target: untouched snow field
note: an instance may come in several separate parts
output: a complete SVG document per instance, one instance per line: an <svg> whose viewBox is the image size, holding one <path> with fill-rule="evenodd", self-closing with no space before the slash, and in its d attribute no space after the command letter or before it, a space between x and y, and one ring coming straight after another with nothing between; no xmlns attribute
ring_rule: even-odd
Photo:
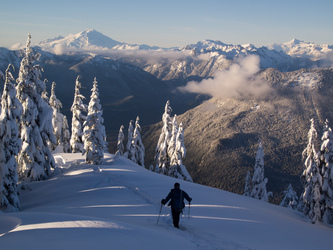
<svg viewBox="0 0 333 250"><path fill-rule="evenodd" d="M56 154L59 166L49 180L29 183L32 191L20 191L21 211L14 213L0 213L0 249L48 249L176 249L314 249L332 249L333 227L321 224L312 225L303 218L301 213L253 199L212 188L175 179L148 171L124 158L106 154L104 164L99 166L84 164L84 158L79 154ZM190 209L187 205L180 221L180 230L173 227L169 207L163 206L158 225L157 222L161 199L166 197L176 180L181 183L181 189L186 191L193 200Z"/></svg>

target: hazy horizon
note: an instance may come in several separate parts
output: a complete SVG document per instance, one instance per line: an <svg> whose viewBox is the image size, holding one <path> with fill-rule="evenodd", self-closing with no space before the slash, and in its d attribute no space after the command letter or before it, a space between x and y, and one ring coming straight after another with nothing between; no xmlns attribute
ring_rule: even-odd
<svg viewBox="0 0 333 250"><path fill-rule="evenodd" d="M75 34L88 29L94 29L117 41L132 44L143 44L168 48L173 47L180 47L206 39L218 40L228 44L245 44L250 43L258 47L274 43L283 43L296 38L301 40L318 44L333 44L333 33L330 26L333 22L333 17L330 12L333 7L333 2L328 0L318 0L314 5L313 1L287 1L283 0L278 3L260 0L250 1L239 0L233 1L225 1L209 0L205 1L193 0L163 2L148 0L139 1L127 0L121 2L101 0L92 1L67 1L61 0L54 2L37 0L32 2L19 0L15 1L6 1L1 4L0 17L0 47L9 47L18 43L25 44L27 34L31 33L33 46L41 41L63 35Z"/></svg>

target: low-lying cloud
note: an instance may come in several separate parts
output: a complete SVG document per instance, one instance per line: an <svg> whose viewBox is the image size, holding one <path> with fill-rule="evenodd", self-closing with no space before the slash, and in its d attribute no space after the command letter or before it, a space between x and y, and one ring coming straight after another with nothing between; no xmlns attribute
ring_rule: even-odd
<svg viewBox="0 0 333 250"><path fill-rule="evenodd" d="M260 70L259 64L260 60L259 56L252 55L236 60L235 63L225 70L216 72L214 78L202 80L201 82L193 81L190 82L184 87L179 88L179 90L192 93L197 93L206 94L218 98L228 98L245 99L254 98L265 99L274 92L272 86L258 75L254 75Z"/></svg>
<svg viewBox="0 0 333 250"><path fill-rule="evenodd" d="M73 47L69 47L64 44L57 44L52 47L44 47L43 49L57 55L69 54L74 53L83 52L97 54L110 57L117 58L135 58L144 61L149 64L155 64L159 63L164 62L170 63L176 60L182 60L189 56L190 51L179 51L177 50L173 51L161 49L157 50L147 50L141 49L143 50L132 48L134 49L110 49L96 46L92 45L79 48Z"/></svg>

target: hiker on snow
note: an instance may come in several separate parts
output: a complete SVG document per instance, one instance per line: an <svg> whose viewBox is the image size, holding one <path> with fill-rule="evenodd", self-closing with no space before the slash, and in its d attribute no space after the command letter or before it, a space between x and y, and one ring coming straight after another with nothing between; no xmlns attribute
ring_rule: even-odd
<svg viewBox="0 0 333 250"><path fill-rule="evenodd" d="M170 204L169 202L168 206L171 206L172 214L173 221L174 227L179 228L179 219L180 215L185 207L184 198L190 203L192 199L193 198L190 198L186 192L180 189L180 185L179 183L175 183L174 185L174 189L172 189L165 199L162 199L161 202L164 206L171 198Z"/></svg>

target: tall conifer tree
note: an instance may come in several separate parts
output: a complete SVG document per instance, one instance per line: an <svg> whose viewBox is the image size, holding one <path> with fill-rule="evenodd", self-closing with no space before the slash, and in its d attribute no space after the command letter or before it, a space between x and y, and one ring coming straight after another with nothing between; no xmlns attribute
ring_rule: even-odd
<svg viewBox="0 0 333 250"><path fill-rule="evenodd" d="M84 124L84 151L86 155L86 162L93 164L98 165L102 164L102 161L104 157L104 152L107 152L105 128L103 124L104 120L102 116L103 113L99 98L99 92L96 77L94 79L92 91L88 108L88 112L86 120Z"/></svg>
<svg viewBox="0 0 333 250"><path fill-rule="evenodd" d="M185 158L186 154L186 149L184 143L184 135L183 124L181 123L177 126L176 115L174 118L174 127L177 127L177 133L176 133L174 149L170 159L170 165L168 173L168 175L175 178L182 179L187 181L194 182L193 181L190 175L183 164L183 163L182 159Z"/></svg>
<svg viewBox="0 0 333 250"><path fill-rule="evenodd" d="M57 99L55 92L56 83L54 81L52 84L51 90L51 94L49 99L49 103L53 110L52 125L53 123L53 131L57 141L57 145L61 145L63 147L63 151L67 153L68 152L68 148L65 149L63 144L64 140L64 137L68 136L69 132L68 128L67 119L65 121L65 116L60 112L60 108L62 108L62 104L59 99Z"/></svg>
<svg viewBox="0 0 333 250"><path fill-rule="evenodd" d="M124 127L122 124L119 130L117 144L117 152L114 154L118 156L123 156L124 154L124 146L123 142L125 138L123 131Z"/></svg>
<svg viewBox="0 0 333 250"><path fill-rule="evenodd" d="M268 202L268 198L273 194L271 192L267 193L266 185L268 181L264 176L264 154L262 142L263 141L259 140L259 143L255 161L254 172L252 179L252 186L251 197Z"/></svg>
<svg viewBox="0 0 333 250"><path fill-rule="evenodd" d="M18 84L16 88L17 90L17 97L20 101L23 107L23 112L20 126L20 130L22 142L22 146L21 151L18 156L19 172L20 176L35 180L45 179L51 172L51 168L55 168L55 164L53 156L49 149L49 145L56 144L56 140L53 133L52 118L52 109L45 100L41 96L45 89L45 82L40 80L42 68L38 65L34 65L34 62L38 59L39 55L33 52L30 46L30 41L31 37L29 33L25 51L25 55L21 62L19 76L17 80Z"/></svg>
<svg viewBox="0 0 333 250"><path fill-rule="evenodd" d="M137 164L143 167L144 167L145 148L144 147L141 137L141 127L139 123L139 116L137 116L135 124L135 128L133 134L133 141L135 148L135 157Z"/></svg>
<svg viewBox="0 0 333 250"><path fill-rule="evenodd" d="M20 151L21 145L21 140L19 137L19 130L18 125L21 121L22 109L22 105L16 97L16 92L14 83L15 81L10 71L11 65L10 63L5 73L6 78L3 92L1 100L0 123L0 207L7 207L10 205L16 209L20 209L20 205L17 193L17 183L18 179L16 157Z"/></svg>
<svg viewBox="0 0 333 250"><path fill-rule="evenodd" d="M319 166L319 170L322 176L322 193L320 202L321 206L322 219L324 223L333 224L333 136L332 131L328 124L328 120L326 120L324 127L323 135L321 139L322 141L319 156L320 163Z"/></svg>
<svg viewBox="0 0 333 250"><path fill-rule="evenodd" d="M72 114L72 130L70 142L71 148L72 153L83 152L84 148L83 141L83 123L85 122L86 118L85 114L87 111L87 107L84 103L83 105L83 99L85 98L82 94L81 96L80 90L82 87L81 82L78 80L82 77L80 76L79 75L76 79L75 87L74 100L71 108Z"/></svg>
<svg viewBox="0 0 333 250"><path fill-rule="evenodd" d="M314 119L310 119L311 123L310 129L308 133L308 142L307 146L303 152L303 156L305 159L303 172L301 176L301 180L304 186L304 191L301 196L301 200L303 207L303 211L306 216L310 219L312 223L316 223L317 221L321 221L320 201L320 197L322 182L322 178L318 167L319 163L318 155L315 149L315 141L317 137L317 132L314 125Z"/></svg>
<svg viewBox="0 0 333 250"><path fill-rule="evenodd" d="M161 173L167 175L169 170L170 164L170 158L168 154L168 148L171 137L172 129L172 121L171 114L172 110L169 101L167 101L165 107L165 111L162 117L163 125L161 133L155 150L155 157L156 169L158 166L160 174Z"/></svg>
<svg viewBox="0 0 333 250"><path fill-rule="evenodd" d="M127 136L126 151L124 154L125 157L134 162L137 163L135 156L135 146L133 138L134 132L133 122L132 119L129 123L128 134Z"/></svg>

